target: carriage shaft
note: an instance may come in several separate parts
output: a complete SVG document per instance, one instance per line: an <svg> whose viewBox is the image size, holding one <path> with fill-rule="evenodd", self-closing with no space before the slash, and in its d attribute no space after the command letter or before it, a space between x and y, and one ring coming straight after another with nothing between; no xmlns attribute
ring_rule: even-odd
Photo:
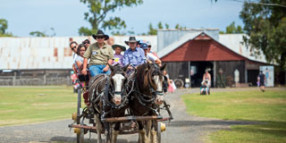
<svg viewBox="0 0 286 143"><path fill-rule="evenodd" d="M137 121L152 120L159 120L163 118L160 116L127 116L125 117L118 117L108 118L102 119L102 121L107 122L122 122L133 121Z"/></svg>

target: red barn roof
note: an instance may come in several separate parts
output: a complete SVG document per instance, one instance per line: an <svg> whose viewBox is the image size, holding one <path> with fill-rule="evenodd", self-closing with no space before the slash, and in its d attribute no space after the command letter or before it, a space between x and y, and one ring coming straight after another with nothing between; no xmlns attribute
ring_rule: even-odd
<svg viewBox="0 0 286 143"><path fill-rule="evenodd" d="M169 61L233 61L240 60L244 60L248 59L244 57L231 50L218 42L211 37L204 33L200 33L195 37L187 41L180 45L179 44L177 48L170 50L169 48L169 53L165 51L162 55L161 53L161 60L166 62Z"/></svg>

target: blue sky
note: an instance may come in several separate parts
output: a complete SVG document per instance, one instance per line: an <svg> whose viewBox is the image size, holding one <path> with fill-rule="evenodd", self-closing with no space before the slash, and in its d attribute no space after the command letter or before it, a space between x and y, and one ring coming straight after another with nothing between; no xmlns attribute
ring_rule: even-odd
<svg viewBox="0 0 286 143"><path fill-rule="evenodd" d="M144 0L144 4L134 7L130 7L118 9L113 13L107 16L119 16L126 21L127 27L125 31L131 30L138 34L148 32L148 26L150 22L156 27L159 21L169 24L172 29L177 24L191 28L218 28L222 30L233 21L237 24L243 25L242 21L239 17L239 13L242 8L242 3L229 0L220 0L216 3L210 1L212 0ZM84 26L88 27L89 23L84 20L84 12L88 11L87 7L78 0L0 0L0 18L4 18L8 20L8 32L12 32L15 36L29 36L30 31L44 31L49 34L53 34L50 29L52 26L55 30L56 36L77 36L79 27Z"/></svg>

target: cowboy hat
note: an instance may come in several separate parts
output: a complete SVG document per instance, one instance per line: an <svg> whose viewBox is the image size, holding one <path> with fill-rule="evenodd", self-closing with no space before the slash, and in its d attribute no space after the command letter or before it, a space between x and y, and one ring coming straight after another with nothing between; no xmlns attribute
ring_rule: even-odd
<svg viewBox="0 0 286 143"><path fill-rule="evenodd" d="M127 49L125 48L127 47L123 46L117 44L113 44L115 45L112 45L113 50L115 50L116 46L117 47L121 48L122 51L125 51Z"/></svg>
<svg viewBox="0 0 286 143"><path fill-rule="evenodd" d="M125 42L128 46L129 43L137 43L138 45L139 41L138 42L134 36L130 36L132 37L129 37L129 41L125 41Z"/></svg>
<svg viewBox="0 0 286 143"><path fill-rule="evenodd" d="M92 34L92 37L95 39L97 39L97 37L104 37L105 40L108 40L109 38L109 36L104 34L102 30L98 30L96 34Z"/></svg>

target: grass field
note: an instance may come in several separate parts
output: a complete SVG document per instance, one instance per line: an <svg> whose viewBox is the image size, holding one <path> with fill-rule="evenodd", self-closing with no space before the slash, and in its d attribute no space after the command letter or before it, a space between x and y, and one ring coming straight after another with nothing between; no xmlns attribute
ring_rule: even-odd
<svg viewBox="0 0 286 143"><path fill-rule="evenodd" d="M10 125L30 123L40 122L50 120L62 119L71 118L71 114L76 111L77 94L74 94L72 87L62 86L52 86L38 87L32 86L34 87L0 87L0 126L6 125Z"/></svg>
<svg viewBox="0 0 286 143"><path fill-rule="evenodd" d="M227 120L239 120L252 121L256 124L252 125L246 125L232 126L230 130L223 130L210 134L210 142L219 143L279 143L286 142L286 89L276 89L268 89L264 94L258 90L254 91L219 92L214 93L210 96L201 96L198 94L192 94L184 95L183 98L187 107L188 113L198 116L215 118Z"/></svg>

